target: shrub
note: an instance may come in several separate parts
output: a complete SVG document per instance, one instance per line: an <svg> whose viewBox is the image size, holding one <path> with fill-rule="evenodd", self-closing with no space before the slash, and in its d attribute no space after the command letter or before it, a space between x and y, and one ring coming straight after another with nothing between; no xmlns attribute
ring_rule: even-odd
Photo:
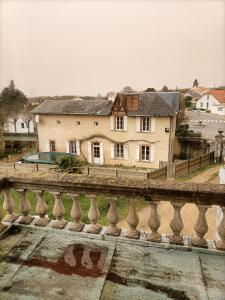
<svg viewBox="0 0 225 300"><path fill-rule="evenodd" d="M77 157L70 155L72 156L62 156L59 161L58 163L57 161L58 168L60 171L70 173L74 173L81 174L82 172L81 168L83 164L83 163L76 158Z"/></svg>

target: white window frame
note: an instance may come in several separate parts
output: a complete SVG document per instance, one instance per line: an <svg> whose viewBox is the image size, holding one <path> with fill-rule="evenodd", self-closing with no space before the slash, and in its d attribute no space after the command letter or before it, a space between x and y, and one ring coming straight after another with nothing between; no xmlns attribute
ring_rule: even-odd
<svg viewBox="0 0 225 300"><path fill-rule="evenodd" d="M150 162L151 156L151 149L150 145L140 145L140 159L141 161ZM146 158L147 156L147 147L148 149L148 159ZM143 147L144 149L144 159L143 156Z"/></svg>
<svg viewBox="0 0 225 300"><path fill-rule="evenodd" d="M115 159L122 159L120 160L124 159L124 151L125 149L124 144L115 144Z"/></svg>
<svg viewBox="0 0 225 300"><path fill-rule="evenodd" d="M116 121L115 119L116 123L115 121L116 125L115 123L116 127L116 131L124 131L124 117L122 116L116 116Z"/></svg>
<svg viewBox="0 0 225 300"><path fill-rule="evenodd" d="M56 141L54 140L49 140L49 151L52 152L56 152ZM53 146L54 144L54 148Z"/></svg>
<svg viewBox="0 0 225 300"><path fill-rule="evenodd" d="M151 117L141 117L141 131L144 132L150 132L151 130ZM145 126L144 125L148 127L147 129L143 127Z"/></svg>
<svg viewBox="0 0 225 300"><path fill-rule="evenodd" d="M69 153L77 155L77 146L76 141L70 140L69 143Z"/></svg>

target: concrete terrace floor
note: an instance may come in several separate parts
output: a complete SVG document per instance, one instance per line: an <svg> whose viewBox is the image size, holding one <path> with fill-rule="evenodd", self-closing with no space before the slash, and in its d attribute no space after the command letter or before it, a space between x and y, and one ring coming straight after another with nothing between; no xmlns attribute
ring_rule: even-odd
<svg viewBox="0 0 225 300"><path fill-rule="evenodd" d="M177 300L200 299L212 299L221 300L225 299L225 253L221 251L202 249L197 248L192 250L186 247L176 246L169 246L165 244L155 244L143 240L135 241L123 237L117 238L81 233L74 233L67 230L56 230L48 228L35 228L31 226L12 225L1 235L0 244L0 299L20 299L24 300L43 299L64 299L93 300L97 299L106 300L120 300L129 298L129 300L157 300L173 299Z"/></svg>

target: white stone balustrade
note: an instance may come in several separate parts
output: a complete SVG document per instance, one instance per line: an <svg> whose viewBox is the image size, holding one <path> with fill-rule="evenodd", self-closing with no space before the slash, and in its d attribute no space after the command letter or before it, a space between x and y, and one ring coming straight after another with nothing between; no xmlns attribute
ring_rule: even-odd
<svg viewBox="0 0 225 300"><path fill-rule="evenodd" d="M139 223L139 218L136 206L137 202L137 198L133 197L128 198L128 210L127 221L129 228L127 231L118 227L119 217L117 212L118 196L108 195L109 207L107 215L108 225L101 232L102 226L97 222L100 218L100 214L97 203L97 193L87 195L90 199L90 207L88 212L88 216L90 223L86 225L81 221L82 217L82 211L80 205L78 192L69 192L68 194L72 200L70 213L72 221L66 226L69 221L64 219L65 211L61 197L61 192L51 192L54 196L54 203L53 214L56 219L52 220L47 216L48 207L44 199L44 189L33 189L37 199L36 206L36 214L39 216L34 219L30 214L31 206L27 197L27 188L16 188L19 196L19 212L15 210L14 200L11 195L11 189L8 187L2 191L4 198L3 207L3 211L0 210L0 232L4 230L9 223L19 223L27 225L46 226L58 229L65 229L77 232L85 232L97 234L102 233L113 237L125 236L132 239L140 239L140 232L137 228ZM156 195L151 197L151 195L145 205L149 205L150 211L148 223L149 230L147 230L145 235L141 235L147 240L159 243L164 241L159 231L161 224L158 212L158 208L160 205L160 197ZM173 216L170 225L172 233L169 237L169 243L183 245L183 240L182 231L184 226L181 214L181 210L186 201L183 197L169 200L173 208ZM206 213L210 205L206 205L203 200L201 203L197 198L198 215L194 229L196 235L191 241L191 246L198 247L208 247L208 243L205 237L208 230L208 226L206 218ZM215 242L215 247L219 250L225 251L225 205L220 205L221 209L223 213L223 217L217 229L219 238ZM4 217L1 223L2 212Z"/></svg>

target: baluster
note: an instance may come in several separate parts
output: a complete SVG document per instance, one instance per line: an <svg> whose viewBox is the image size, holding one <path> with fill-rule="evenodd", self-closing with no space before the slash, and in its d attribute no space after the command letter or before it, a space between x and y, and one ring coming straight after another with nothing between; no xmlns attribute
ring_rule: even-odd
<svg viewBox="0 0 225 300"><path fill-rule="evenodd" d="M101 225L97 224L97 221L100 217L100 213L97 206L97 196L95 195L91 195L90 198L90 208L88 213L88 217L90 221L91 224L89 226L87 232L92 233L99 233L102 227Z"/></svg>
<svg viewBox="0 0 225 300"><path fill-rule="evenodd" d="M206 205L197 205L199 212L198 218L196 224L195 223L194 229L196 233L196 237L192 239L192 244L193 246L202 247L207 247L207 242L204 236L207 232L208 231L208 227L205 214L206 214L207 209L212 206Z"/></svg>
<svg viewBox="0 0 225 300"><path fill-rule="evenodd" d="M110 207L107 216L107 218L110 224L107 229L106 232L107 235L115 236L119 236L121 229L116 226L118 222L119 218L117 213L116 206L117 197L111 197L109 201L110 201Z"/></svg>
<svg viewBox="0 0 225 300"><path fill-rule="evenodd" d="M219 250L225 250L225 206L221 206L222 211L223 213L223 217L218 227L217 226L217 230L219 235L219 239L220 240L216 241L216 248Z"/></svg>
<svg viewBox="0 0 225 300"><path fill-rule="evenodd" d="M183 223L180 212L181 209L184 204L185 203L173 201L171 203L174 209L174 214L173 218L170 223L170 227L171 227L173 233L169 238L169 243L176 244L183 244L183 238L181 234L180 234L183 228Z"/></svg>
<svg viewBox="0 0 225 300"><path fill-rule="evenodd" d="M35 220L35 225L38 226L46 226L50 220L46 215L47 209L48 211L48 206L46 204L44 200L44 191L40 190L36 190L33 192L35 192L37 199L36 212L39 216L39 218Z"/></svg>
<svg viewBox="0 0 225 300"><path fill-rule="evenodd" d="M149 203L149 205L151 209L150 217L149 219L149 223L148 223L151 230L151 232L148 239L151 241L156 242L160 242L161 240L161 235L162 234L158 233L158 229L160 226L160 220L158 214L157 209L159 202L155 201L153 201Z"/></svg>
<svg viewBox="0 0 225 300"><path fill-rule="evenodd" d="M74 193L70 193L72 194L69 194L73 201L71 212L71 217L73 221L74 222L70 225L69 230L76 231L78 232L83 230L83 229L85 225L84 223L80 221L82 216L82 213L79 202L79 195Z"/></svg>
<svg viewBox="0 0 225 300"><path fill-rule="evenodd" d="M136 211L136 199L129 199L129 211L127 219L127 222L130 228L127 233L127 237L135 239L138 239L140 234L140 230L139 232L136 228L139 223L139 219L138 215Z"/></svg>
<svg viewBox="0 0 225 300"><path fill-rule="evenodd" d="M58 229L63 229L67 223L67 222L63 217L65 210L61 200L61 193L59 192L53 192L52 194L54 195L55 201L53 209L53 214L55 217L57 219L52 222L52 227Z"/></svg>
<svg viewBox="0 0 225 300"><path fill-rule="evenodd" d="M20 202L20 208L22 216L19 217L18 222L19 223L23 224L27 224L31 223L34 218L28 214L31 209L31 207L30 203L27 198L27 191L23 189L18 189L17 192L19 193L21 201Z"/></svg>
<svg viewBox="0 0 225 300"><path fill-rule="evenodd" d="M4 196L4 200L3 207L7 212L7 213L3 220L4 222L8 222L13 223L18 217L19 216L14 213L14 202L10 194L10 190L8 189L7 189L3 191Z"/></svg>

